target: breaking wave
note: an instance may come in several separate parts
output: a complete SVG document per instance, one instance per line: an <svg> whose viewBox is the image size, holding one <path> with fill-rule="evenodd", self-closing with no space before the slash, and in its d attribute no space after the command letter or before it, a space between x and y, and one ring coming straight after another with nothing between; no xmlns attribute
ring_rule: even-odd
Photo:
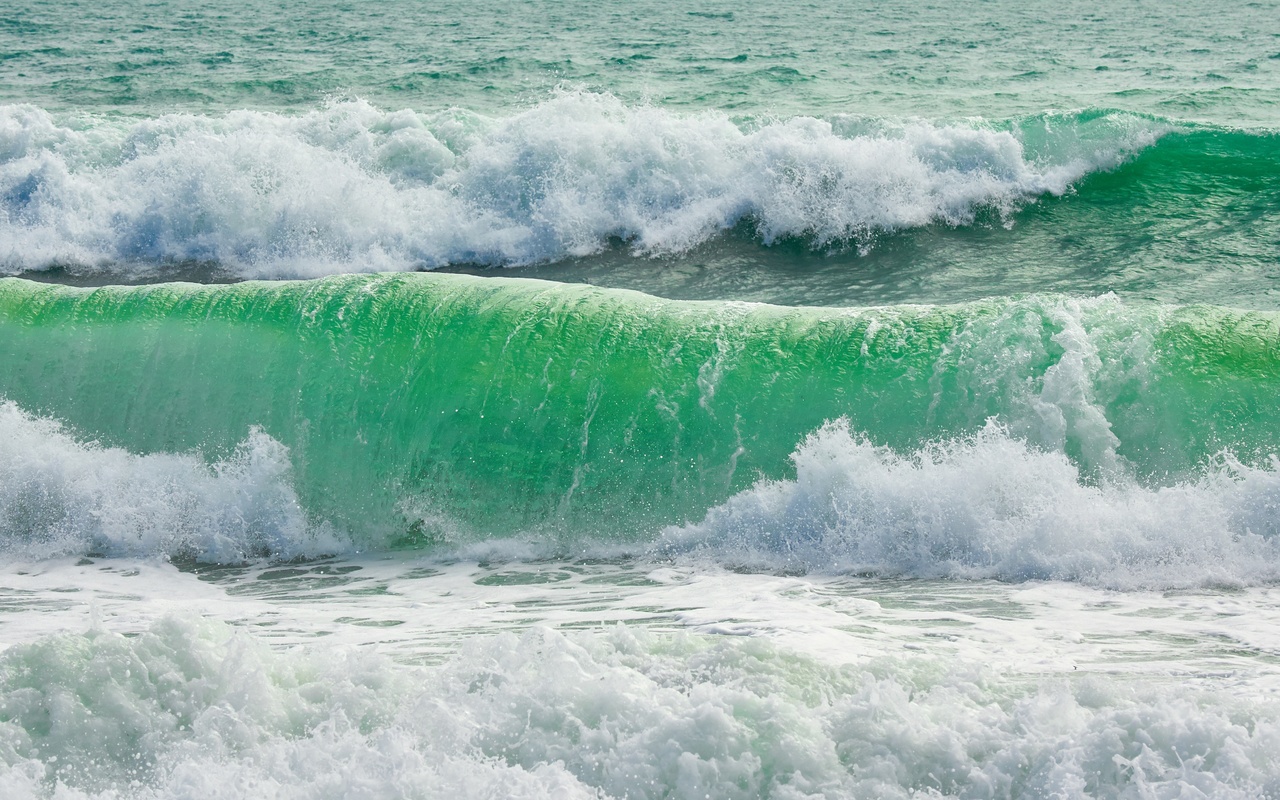
<svg viewBox="0 0 1280 800"><path fill-rule="evenodd" d="M866 246L877 233L934 224L965 225L987 211L1002 219L1040 196L1064 194L1085 174L1114 167L1156 141L1169 126L1127 114L1046 115L1016 124L900 122L849 117L736 120L718 112L678 113L651 106L628 106L609 94L566 92L524 112L496 120L459 110L432 114L380 110L362 101L337 102L297 117L247 110L216 116L177 114L151 119L60 117L27 105L0 106L0 268L11 273L57 266L142 276L172 262L211 262L239 277L309 277L338 272L406 270L460 263L514 265L591 254L620 239L642 255L682 252L745 222L764 243L798 236L818 246L836 243Z"/></svg>

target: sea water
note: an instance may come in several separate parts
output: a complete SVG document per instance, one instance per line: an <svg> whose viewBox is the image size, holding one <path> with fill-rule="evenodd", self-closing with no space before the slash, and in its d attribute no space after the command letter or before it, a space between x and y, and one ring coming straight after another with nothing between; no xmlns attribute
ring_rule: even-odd
<svg viewBox="0 0 1280 800"><path fill-rule="evenodd" d="M0 793L15 798L757 797L1167 798L1280 796L1280 11L1274 2L719 4L535 2L18 3L0 10Z"/></svg>

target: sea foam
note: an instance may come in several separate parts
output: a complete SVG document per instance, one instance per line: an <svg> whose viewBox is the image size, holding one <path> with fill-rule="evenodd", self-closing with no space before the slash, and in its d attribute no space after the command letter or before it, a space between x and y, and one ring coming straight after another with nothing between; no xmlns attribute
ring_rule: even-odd
<svg viewBox="0 0 1280 800"><path fill-rule="evenodd" d="M719 112L678 113L651 106L630 106L607 94L564 92L526 111L497 120L458 110L431 114L380 110L362 101L339 101L297 117L245 110L218 116L178 114L140 121L125 118L59 117L29 105L0 106L0 269L12 273L57 265L142 275L171 262L212 262L238 277L304 277L337 272L432 268L455 263L522 264L595 253L620 239L640 254L683 252L740 223L748 223L764 243L795 236L819 246L834 243L866 246L877 233L933 224L966 225L985 209L1004 217L1042 195L1062 195L1087 173L1115 166L1159 137L1160 125L1125 115L1040 120L1032 147L1022 131L982 123L948 124L809 118L734 120Z"/></svg>
<svg viewBox="0 0 1280 800"><path fill-rule="evenodd" d="M170 617L129 638L99 629L12 646L0 658L0 790L6 798L282 798L476 797L650 798L1177 797L1258 798L1277 789L1279 736L1272 702L1150 681L1139 687L1120 679L1049 680L1027 687L976 666L917 661L856 668L831 667L760 640L651 633L621 626L606 631L562 633L544 628L472 639L439 668L412 668L332 645L277 654L249 633L213 623Z"/></svg>
<svg viewBox="0 0 1280 800"><path fill-rule="evenodd" d="M1274 455L1264 466L1251 466L1224 452L1207 464L1200 476L1153 488L1119 471L1088 480L1064 453L1031 445L994 421L973 435L929 443L909 453L875 445L842 420L832 421L806 438L792 456L797 476L792 479L762 481L712 510L698 523L666 529L664 549L672 553L698 552L718 562L759 568L865 572L889 576L1066 580L1123 589L1180 587L1267 582L1280 579L1280 463Z"/></svg>
<svg viewBox="0 0 1280 800"><path fill-rule="evenodd" d="M262 556L286 557L344 551L345 546L325 525L311 526L291 486L291 466L286 447L255 428L228 458L209 464L197 453L135 455L124 450L78 440L55 420L29 415L11 402L0 402L0 551L12 558L45 558L62 555L96 553L117 556L129 555L194 557L204 561L231 562Z"/></svg>

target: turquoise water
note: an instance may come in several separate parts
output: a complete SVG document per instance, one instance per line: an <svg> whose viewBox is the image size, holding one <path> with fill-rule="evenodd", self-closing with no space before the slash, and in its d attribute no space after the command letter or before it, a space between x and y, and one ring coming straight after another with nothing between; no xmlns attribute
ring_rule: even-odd
<svg viewBox="0 0 1280 800"><path fill-rule="evenodd" d="M721 5L441 2L139 3L9 3L0 13L0 796L22 798L654 797L1256 798L1280 795L1280 35L1277 3L1034 2Z"/></svg>
<svg viewBox="0 0 1280 800"><path fill-rule="evenodd" d="M1274 126L1280 113L1274 92L1280 79L1280 15L1274 2L1099 3L984 2L960 11L948 3L790 3L765 7L641 2L621 6L586 2L184 3L179 7L139 2L10 3L0 28L1 76L8 102L31 102L56 111L79 110L150 115L178 110L210 113L245 107L270 110L310 108L334 95L358 95L382 107L430 111L454 106L500 116L537 102L556 86L611 92L631 103L646 101L666 107L724 110L736 114L854 114L955 119L977 115L1001 119L1053 109L1108 108L1234 126Z"/></svg>

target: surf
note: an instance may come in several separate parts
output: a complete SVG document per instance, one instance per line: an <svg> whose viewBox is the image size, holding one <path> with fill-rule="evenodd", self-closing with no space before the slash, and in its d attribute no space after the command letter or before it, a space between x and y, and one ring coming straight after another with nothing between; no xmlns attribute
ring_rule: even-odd
<svg viewBox="0 0 1280 800"><path fill-rule="evenodd" d="M32 105L0 106L0 263L9 274L58 266L123 275L154 273L166 264L206 261L239 278L311 277L339 272L429 269L461 264L503 266L552 262L601 252L618 240L639 256L682 254L744 224L761 245L798 238L815 247L870 247L877 235L927 226L965 226L993 218L1003 222L1037 199L1065 195L1085 176L1124 164L1174 128L1166 122L1120 112L1053 114L1013 121L884 119L851 115L733 118L719 111L683 112L624 102L609 94L563 91L528 109L497 118L457 109L429 113L380 109L360 100L337 101L298 115L239 110L218 115L173 114L147 119L56 115Z"/></svg>
<svg viewBox="0 0 1280 800"><path fill-rule="evenodd" d="M1156 564L1173 543L1158 544L1164 524L1193 535L1195 513L1229 543L1272 539L1266 516L1280 441L1274 313L1046 295L939 306L831 309L666 300L637 293L536 281L424 273L214 286L186 284L80 289L9 279L0 280L0 380L10 438L48 443L21 449L74 464L38 474L103 475L99 462L123 463L146 493L150 459L173 458L198 497L230 496L243 524L221 551L210 537L191 535L171 549L212 558L317 552L341 538L351 549L446 549L517 539L551 554L610 547L650 553L675 529L722 531L724 561L761 547L807 568L833 563L911 572L1089 578L1088 558L1076 566L1036 566L1033 546L1025 563L965 554L993 535L1071 537L1072 526L1097 527L1106 541L1135 537L1137 560ZM884 511L845 546L823 532L849 528L848 516L791 525L789 513L755 526L772 530L775 543L742 541L750 506L805 507L762 499L778 493L840 498L844 485L851 501ZM926 566L858 551L877 537L934 536L956 544ZM889 481L907 495L941 498L935 513L857 493ZM109 552L138 552L147 537L116 541L87 522L69 542L102 541ZM1000 502L997 487L1023 473L1049 476L1024 498ZM989 466L970 490L951 485L973 459ZM40 458L14 459L9 480L23 486ZM811 454L828 448L835 472L815 479ZM73 508L94 508L92 498L130 494L109 486ZM1158 507L1175 496L1187 504L1170 518ZM1138 508L1154 509L1131 525L1122 521ZM1082 505L1095 509L1077 520L1065 509ZM111 519L102 508L75 519Z"/></svg>

